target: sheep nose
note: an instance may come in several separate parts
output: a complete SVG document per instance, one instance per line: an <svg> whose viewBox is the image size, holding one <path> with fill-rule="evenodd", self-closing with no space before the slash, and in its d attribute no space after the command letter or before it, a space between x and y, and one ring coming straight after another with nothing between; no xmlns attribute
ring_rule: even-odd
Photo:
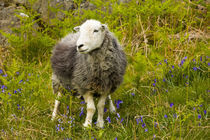
<svg viewBox="0 0 210 140"><path fill-rule="evenodd" d="M79 49L85 45L81 44L78 46L78 50Z"/></svg>

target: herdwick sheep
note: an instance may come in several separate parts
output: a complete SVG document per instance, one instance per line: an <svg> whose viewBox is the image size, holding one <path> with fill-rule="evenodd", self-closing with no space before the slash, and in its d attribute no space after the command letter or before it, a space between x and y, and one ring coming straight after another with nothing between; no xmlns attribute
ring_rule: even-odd
<svg viewBox="0 0 210 140"><path fill-rule="evenodd" d="M59 87L61 86L68 90L69 89L77 92L71 94L78 94L83 97L87 105L87 113L85 123L83 124L85 128L92 125L92 118L95 112L94 95L97 95L98 99L97 110L98 110L97 127L103 127L104 123L103 117L105 101L108 96L110 103L110 111L115 113L115 108L111 99L110 93L113 93L122 82L125 69L127 64L126 57L118 41L113 34L109 31L107 26L95 20L88 20L80 26L74 28L78 33L70 33L64 38L54 47L53 54L51 58L52 67L53 71L52 79L53 89L54 93L58 93L58 97L62 96ZM52 116L52 120L54 119L57 113L57 109L60 103L58 100L55 100L55 105L54 110Z"/></svg>

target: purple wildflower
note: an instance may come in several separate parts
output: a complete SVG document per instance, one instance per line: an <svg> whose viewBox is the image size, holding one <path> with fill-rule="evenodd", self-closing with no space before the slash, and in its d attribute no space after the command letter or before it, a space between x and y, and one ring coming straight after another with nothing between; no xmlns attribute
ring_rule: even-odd
<svg viewBox="0 0 210 140"><path fill-rule="evenodd" d="M81 107L81 111L79 116L81 117L84 113L84 107Z"/></svg>
<svg viewBox="0 0 210 140"><path fill-rule="evenodd" d="M154 80L155 84L157 81L155 78Z"/></svg>
<svg viewBox="0 0 210 140"><path fill-rule="evenodd" d="M143 129L146 125L144 122L142 125L142 127Z"/></svg>
<svg viewBox="0 0 210 140"><path fill-rule="evenodd" d="M19 72L16 72L17 75L19 75Z"/></svg>
<svg viewBox="0 0 210 140"><path fill-rule="evenodd" d="M198 106L203 107L202 103L201 105Z"/></svg>
<svg viewBox="0 0 210 140"><path fill-rule="evenodd" d="M187 58L187 57L188 56L184 57L184 60L188 59Z"/></svg>
<svg viewBox="0 0 210 140"><path fill-rule="evenodd" d="M135 96L135 93L131 93L132 96Z"/></svg>
<svg viewBox="0 0 210 140"><path fill-rule="evenodd" d="M16 94L17 92L15 89L14 93Z"/></svg>
<svg viewBox="0 0 210 140"><path fill-rule="evenodd" d="M207 112L205 109L204 112L205 116Z"/></svg>
<svg viewBox="0 0 210 140"><path fill-rule="evenodd" d="M173 117L176 118L177 118L177 114L173 114Z"/></svg>
<svg viewBox="0 0 210 140"><path fill-rule="evenodd" d="M59 117L58 121L59 123L63 123L61 119Z"/></svg>
<svg viewBox="0 0 210 140"><path fill-rule="evenodd" d="M170 103L170 107L172 108L174 104L175 103Z"/></svg>
<svg viewBox="0 0 210 140"><path fill-rule="evenodd" d="M202 55L200 58L200 61L202 61Z"/></svg>
<svg viewBox="0 0 210 140"><path fill-rule="evenodd" d="M60 127L59 128L60 124L59 124L57 125L56 126L56 131L59 131Z"/></svg>
<svg viewBox="0 0 210 140"><path fill-rule="evenodd" d="M4 73L3 72L2 68L1 70L0 68L0 74Z"/></svg>
<svg viewBox="0 0 210 140"><path fill-rule="evenodd" d="M7 77L7 74L1 76L6 77Z"/></svg>
<svg viewBox="0 0 210 140"><path fill-rule="evenodd" d="M156 122L155 121L154 127L157 127L158 123Z"/></svg>
<svg viewBox="0 0 210 140"><path fill-rule="evenodd" d="M21 89L17 89L18 92L21 93Z"/></svg>
<svg viewBox="0 0 210 140"><path fill-rule="evenodd" d="M169 117L165 114L164 117L167 118Z"/></svg>
<svg viewBox="0 0 210 140"><path fill-rule="evenodd" d="M146 127L145 132L148 132L148 129Z"/></svg>
<svg viewBox="0 0 210 140"><path fill-rule="evenodd" d="M115 104L116 104L118 110L120 108L120 104L124 102L121 100L115 100Z"/></svg>
<svg viewBox="0 0 210 140"><path fill-rule="evenodd" d="M20 110L20 106L21 105L17 104L18 108L18 110Z"/></svg>
<svg viewBox="0 0 210 140"><path fill-rule="evenodd" d="M155 83L151 84L155 87L156 84Z"/></svg>
<svg viewBox="0 0 210 140"><path fill-rule="evenodd" d="M172 74L171 77L174 77Z"/></svg>
<svg viewBox="0 0 210 140"><path fill-rule="evenodd" d="M24 80L20 80L19 83L22 83L23 81Z"/></svg>
<svg viewBox="0 0 210 140"><path fill-rule="evenodd" d="M117 117L120 118L119 112L118 114L117 112Z"/></svg>
<svg viewBox="0 0 210 140"><path fill-rule="evenodd" d="M172 65L172 69L174 69L174 65Z"/></svg>
<svg viewBox="0 0 210 140"><path fill-rule="evenodd" d="M85 104L85 101L81 101L80 104Z"/></svg>
<svg viewBox="0 0 210 140"><path fill-rule="evenodd" d="M8 92L8 95L11 96L10 92Z"/></svg>
<svg viewBox="0 0 210 140"><path fill-rule="evenodd" d="M166 59L164 61L167 65L167 59Z"/></svg>
<svg viewBox="0 0 210 140"><path fill-rule="evenodd" d="M193 59L194 62L197 60Z"/></svg>
<svg viewBox="0 0 210 140"><path fill-rule="evenodd" d="M154 133L153 138L153 140L157 137L156 136Z"/></svg>
<svg viewBox="0 0 210 140"><path fill-rule="evenodd" d="M111 120L109 116L108 116L106 120L109 122L107 123L111 123Z"/></svg>
<svg viewBox="0 0 210 140"><path fill-rule="evenodd" d="M136 119L137 125L138 125L140 121L140 119L138 118Z"/></svg>
<svg viewBox="0 0 210 140"><path fill-rule="evenodd" d="M124 119L122 117L120 123L122 123Z"/></svg>
<svg viewBox="0 0 210 140"><path fill-rule="evenodd" d="M2 84L1 89L6 89L7 88L4 84L3 86Z"/></svg>
<svg viewBox="0 0 210 140"><path fill-rule="evenodd" d="M208 63L208 66L210 66L210 63Z"/></svg>
<svg viewBox="0 0 210 140"><path fill-rule="evenodd" d="M193 70L196 71L197 71L197 67L193 67Z"/></svg>
<svg viewBox="0 0 210 140"><path fill-rule="evenodd" d="M104 112L107 112L107 108L104 108Z"/></svg>
<svg viewBox="0 0 210 140"><path fill-rule="evenodd" d="M142 124L143 122L143 118L142 120L143 116L140 117Z"/></svg>
<svg viewBox="0 0 210 140"><path fill-rule="evenodd" d="M182 66L184 64L184 60L181 60L180 66Z"/></svg>
<svg viewBox="0 0 210 140"><path fill-rule="evenodd" d="M117 137L114 139L117 140Z"/></svg>
<svg viewBox="0 0 210 140"><path fill-rule="evenodd" d="M164 83L166 81L164 77L163 80Z"/></svg>
<svg viewBox="0 0 210 140"><path fill-rule="evenodd" d="M201 115L199 113L198 115L198 119L201 119Z"/></svg>

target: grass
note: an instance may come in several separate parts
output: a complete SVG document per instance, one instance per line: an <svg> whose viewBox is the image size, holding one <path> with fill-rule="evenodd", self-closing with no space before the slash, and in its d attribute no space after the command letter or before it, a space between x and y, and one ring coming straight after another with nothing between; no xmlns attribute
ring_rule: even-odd
<svg viewBox="0 0 210 140"><path fill-rule="evenodd" d="M66 14L66 18L62 20L56 18L52 19L41 28L34 28L35 23L42 19L34 20L39 14L31 9L26 9L22 11L30 16L27 18L20 16L21 26L13 29L13 34L8 34L1 31L2 34L7 37L10 44L7 48L0 46L0 139L98 139L136 140L143 139L209 139L209 82L209 50L208 52L209 38L205 36L208 29L208 21L209 15L204 11L210 9L204 0L196 1L180 1L166 0L164 3L159 0L136 1L118 4L115 0L110 0L106 2L97 0L91 2L97 6L94 11L81 9L68 12L54 9L53 12L62 12ZM52 94L51 77L52 72L50 62L51 51L54 45L60 38L64 36L75 26L81 24L84 20L90 18L97 19L109 25L110 30L114 32L122 44L127 55L128 65L123 84L112 96L118 109L116 114L110 114L107 103L104 118L106 126L102 129L98 129L94 123L92 128L85 129L81 126L85 119L86 109L86 105L82 101L67 94L60 99L62 103L60 108L60 112L55 122L50 121L53 107L56 96ZM93 122L97 120L97 115L94 115ZM199 6L203 6L203 10L198 9Z"/></svg>

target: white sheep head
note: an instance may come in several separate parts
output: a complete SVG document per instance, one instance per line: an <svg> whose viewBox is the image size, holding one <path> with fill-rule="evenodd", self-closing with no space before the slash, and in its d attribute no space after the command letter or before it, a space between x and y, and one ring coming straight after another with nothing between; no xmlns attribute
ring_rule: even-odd
<svg viewBox="0 0 210 140"><path fill-rule="evenodd" d="M105 35L105 34L107 27L105 24L101 24L99 21L93 20L88 20L85 22L80 26L75 27L74 30L79 32L79 37L76 44L77 46L77 51L81 53L85 53L86 54L100 47L103 42Z"/></svg>

